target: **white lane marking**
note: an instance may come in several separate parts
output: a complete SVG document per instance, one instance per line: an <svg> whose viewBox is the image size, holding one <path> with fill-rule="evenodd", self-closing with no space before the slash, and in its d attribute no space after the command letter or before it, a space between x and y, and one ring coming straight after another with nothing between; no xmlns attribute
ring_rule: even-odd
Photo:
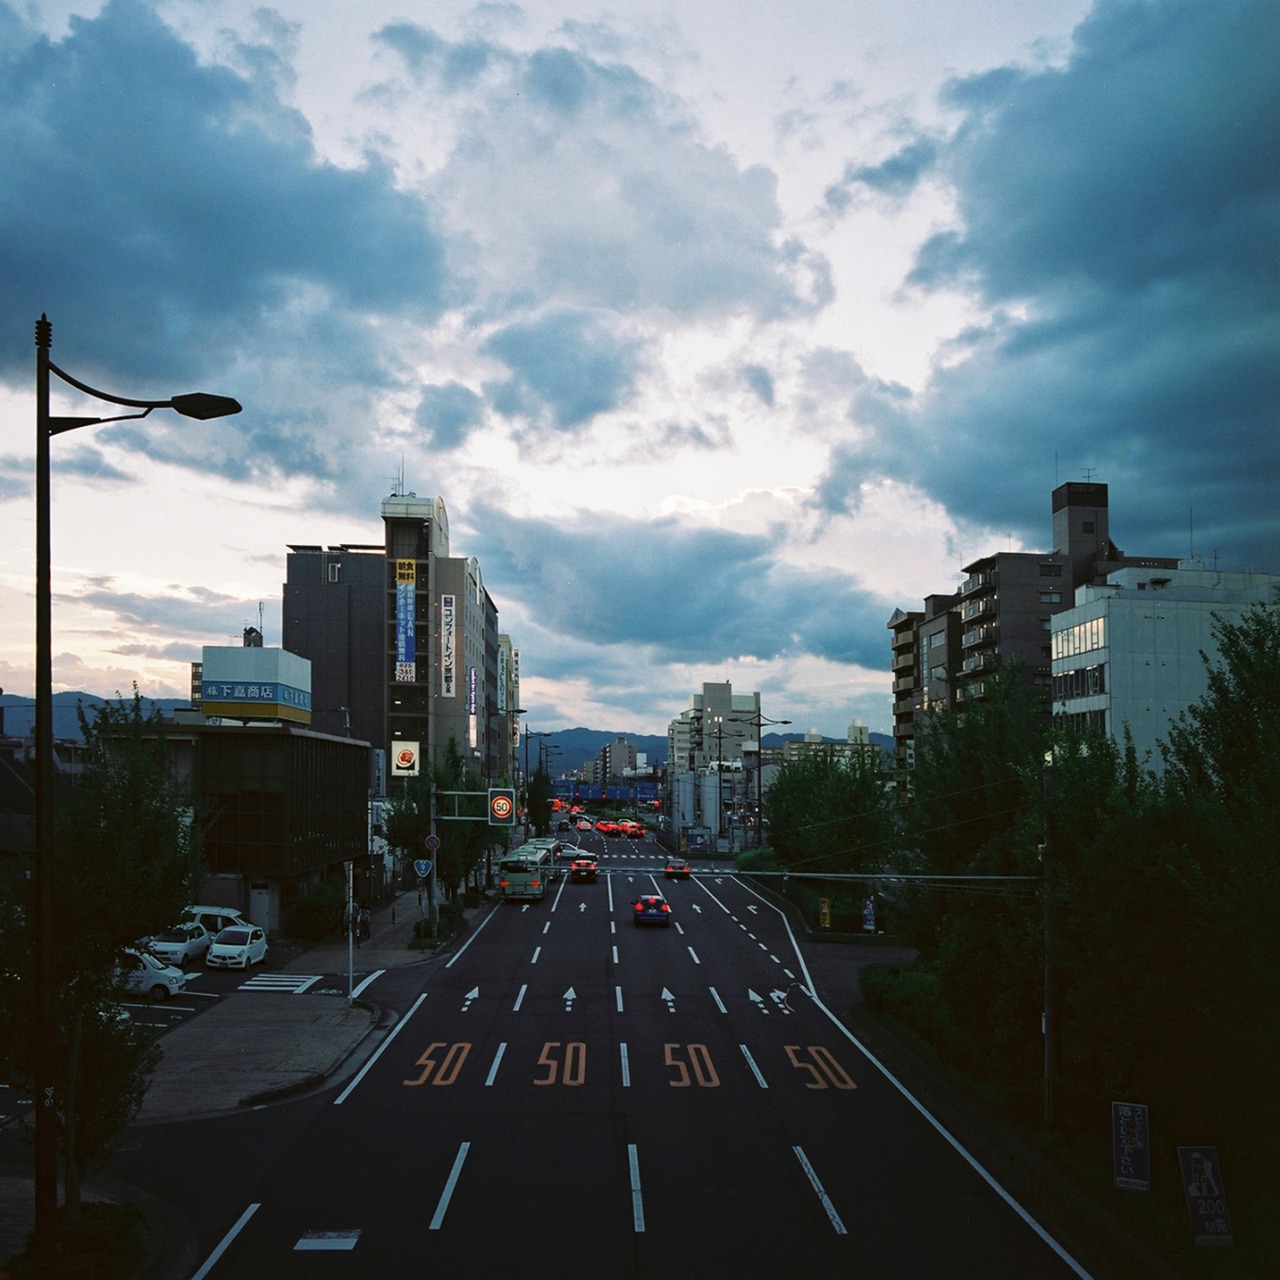
<svg viewBox="0 0 1280 1280"><path fill-rule="evenodd" d="M262 1205L258 1202L250 1205L219 1243L203 1265L193 1276L191 1280L203 1280L254 1214Z"/></svg>
<svg viewBox="0 0 1280 1280"><path fill-rule="evenodd" d="M701 961L692 947L691 946L687 948L695 964L701 965Z"/></svg>
<svg viewBox="0 0 1280 1280"><path fill-rule="evenodd" d="M630 1077L628 1049L627 1044L624 1042L620 1044L620 1055L621 1067L622 1087L629 1088L631 1083Z"/></svg>
<svg viewBox="0 0 1280 1280"><path fill-rule="evenodd" d="M953 1149L989 1187L1080 1280L1091 1280L1091 1276L1048 1232L942 1124L875 1055L819 998L787 914L780 908L769 902L751 885L740 880L741 887L771 907L781 919L804 978L804 985L815 1005L833 1025L882 1075L918 1113Z"/></svg>
<svg viewBox="0 0 1280 1280"><path fill-rule="evenodd" d="M551 922L547 921L544 925L542 932L544 936L549 932Z"/></svg>
<svg viewBox="0 0 1280 1280"><path fill-rule="evenodd" d="M486 1087L492 1086L497 1074L500 1063L507 1047L506 1042L500 1042L485 1082Z"/></svg>
<svg viewBox="0 0 1280 1280"><path fill-rule="evenodd" d="M817 1176L802 1148L797 1145L792 1148L837 1234L846 1235L847 1231L835 1208Z"/></svg>
<svg viewBox="0 0 1280 1280"><path fill-rule="evenodd" d="M295 994L300 994L304 992L321 980L322 975L316 975L295 988ZM362 984L360 989L375 977L383 971L379 970ZM353 991L353 997L357 992Z"/></svg>
<svg viewBox="0 0 1280 1280"><path fill-rule="evenodd" d="M379 1058L408 1023L428 996L425 992L419 996L403 1019L398 1022L390 1033L348 1085L334 1100L334 1105L341 1105L360 1083Z"/></svg>
<svg viewBox="0 0 1280 1280"><path fill-rule="evenodd" d="M385 972L385 969L379 969L368 976L352 990L351 995L353 999L357 997L373 982Z"/></svg>
<svg viewBox="0 0 1280 1280"><path fill-rule="evenodd" d="M619 963L618 950L617 945L612 945L612 963L616 965Z"/></svg>
<svg viewBox="0 0 1280 1280"><path fill-rule="evenodd" d="M620 985L615 987L616 1011L620 1013L623 1012L623 997L622 988Z"/></svg>
<svg viewBox="0 0 1280 1280"><path fill-rule="evenodd" d="M535 948L531 960L531 964L537 964L541 949L540 946Z"/></svg>
<svg viewBox="0 0 1280 1280"><path fill-rule="evenodd" d="M708 989L714 1001L721 1013L727 1013L726 1007L713 986Z"/></svg>
<svg viewBox="0 0 1280 1280"><path fill-rule="evenodd" d="M645 1228L637 1149L636 1144L628 1144L628 1154L630 1174L634 1229L637 1233L643 1233Z"/></svg>
<svg viewBox="0 0 1280 1280"><path fill-rule="evenodd" d="M519 991L513 1007L513 1011L519 1011L524 997L527 990L527 984L522 984Z"/></svg>
<svg viewBox="0 0 1280 1280"><path fill-rule="evenodd" d="M740 1048L745 1058L750 1069L754 1075L760 1087L766 1089L769 1087L747 1047L745 1044L740 1044Z"/></svg>
<svg viewBox="0 0 1280 1280"><path fill-rule="evenodd" d="M460 1147L445 1187L429 1226L429 1230L438 1230L442 1223L470 1147L470 1142L463 1142Z"/></svg>
<svg viewBox="0 0 1280 1280"><path fill-rule="evenodd" d="M461 946L444 967L449 968L460 959L482 930L491 922L502 903L501 898L498 898L485 918L477 925L468 929L469 935L466 942Z"/></svg>

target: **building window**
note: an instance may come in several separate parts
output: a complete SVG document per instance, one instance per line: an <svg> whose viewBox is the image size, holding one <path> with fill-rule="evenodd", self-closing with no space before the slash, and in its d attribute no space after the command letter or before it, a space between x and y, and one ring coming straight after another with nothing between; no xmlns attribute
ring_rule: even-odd
<svg viewBox="0 0 1280 1280"><path fill-rule="evenodd" d="M1039 567L1040 576L1051 577L1062 577L1062 566L1059 564L1050 564L1042 563Z"/></svg>
<svg viewBox="0 0 1280 1280"><path fill-rule="evenodd" d="M1061 603L1062 596L1060 591L1040 591L1040 602L1048 604L1057 603Z"/></svg>
<svg viewBox="0 0 1280 1280"><path fill-rule="evenodd" d="M340 567L339 563L334 562L330 562L327 567L328 573L328 581L331 583L337 583L339 580L339 575Z"/></svg>

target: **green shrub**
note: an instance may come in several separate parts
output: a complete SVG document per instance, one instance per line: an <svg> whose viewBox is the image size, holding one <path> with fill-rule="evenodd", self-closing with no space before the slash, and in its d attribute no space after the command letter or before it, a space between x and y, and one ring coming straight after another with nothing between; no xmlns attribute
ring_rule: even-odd
<svg viewBox="0 0 1280 1280"><path fill-rule="evenodd" d="M132 1204L85 1201L78 1222L68 1223L61 1208L57 1226L58 1249L56 1269L50 1277L41 1276L38 1280L129 1280L146 1254L150 1236L143 1214ZM13 1280L37 1280L33 1233L24 1252L10 1261L7 1271Z"/></svg>
<svg viewBox="0 0 1280 1280"><path fill-rule="evenodd" d="M296 902L290 915L286 932L291 937L309 941L318 941L341 926L344 900L344 890L334 883L322 883L311 888Z"/></svg>

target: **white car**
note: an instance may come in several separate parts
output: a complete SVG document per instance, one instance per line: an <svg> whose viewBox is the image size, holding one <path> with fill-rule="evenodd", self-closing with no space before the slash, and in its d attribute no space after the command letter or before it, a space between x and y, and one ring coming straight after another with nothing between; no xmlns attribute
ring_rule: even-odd
<svg viewBox="0 0 1280 1280"><path fill-rule="evenodd" d="M263 928L251 925L246 927L234 926L222 930L213 941L206 954L206 965L212 968L242 968L247 970L254 964L264 961L267 954L267 942Z"/></svg>
<svg viewBox="0 0 1280 1280"><path fill-rule="evenodd" d="M155 1001L164 1001L172 995L181 994L187 977L181 970L164 964L149 952L125 948L116 952L116 969L126 990L132 993L146 996Z"/></svg>
<svg viewBox="0 0 1280 1280"><path fill-rule="evenodd" d="M184 923L153 936L149 941L148 948L161 962L181 968L204 957L212 942L212 937L202 924L195 923Z"/></svg>

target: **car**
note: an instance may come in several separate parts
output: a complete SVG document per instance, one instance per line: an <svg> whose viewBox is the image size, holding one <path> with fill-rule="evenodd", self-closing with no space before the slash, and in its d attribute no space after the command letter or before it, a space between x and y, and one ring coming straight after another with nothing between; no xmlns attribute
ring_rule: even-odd
<svg viewBox="0 0 1280 1280"><path fill-rule="evenodd" d="M612 820L604 819L600 819L596 824L596 830L605 835L617 835L617 826Z"/></svg>
<svg viewBox="0 0 1280 1280"><path fill-rule="evenodd" d="M233 926L237 927L252 928L251 922L244 918L238 910L230 907L214 905L197 905L186 908L183 914L183 922L195 922L204 926L211 938L215 938L224 929Z"/></svg>
<svg viewBox="0 0 1280 1280"><path fill-rule="evenodd" d="M568 818L562 818L557 821L557 831L569 831L571 828L571 824Z"/></svg>
<svg viewBox="0 0 1280 1280"><path fill-rule="evenodd" d="M593 825L589 819L582 818L577 821L577 829L580 831L589 831L593 830Z"/></svg>
<svg viewBox="0 0 1280 1280"><path fill-rule="evenodd" d="M186 981L186 976L181 970L164 964L150 952L121 947L115 953L115 966L117 975L126 992L147 996L152 1000L159 1002L181 993Z"/></svg>
<svg viewBox="0 0 1280 1280"><path fill-rule="evenodd" d="M573 862L570 868L570 882L586 882L595 883L597 879L597 865L594 860L587 858L579 858Z"/></svg>
<svg viewBox="0 0 1280 1280"><path fill-rule="evenodd" d="M635 900L633 918L633 923L637 926L645 924L658 924L669 928L671 907L661 895L643 895Z"/></svg>
<svg viewBox="0 0 1280 1280"><path fill-rule="evenodd" d="M265 961L268 948L264 930L256 926L250 925L246 927L234 926L222 930L214 939L206 954L206 966L213 968L241 968L248 970L253 964Z"/></svg>
<svg viewBox="0 0 1280 1280"><path fill-rule="evenodd" d="M151 937L148 943L148 950L165 964L180 968L204 957L212 941L210 933L203 925L193 922L185 922Z"/></svg>
<svg viewBox="0 0 1280 1280"><path fill-rule="evenodd" d="M687 860L680 858L672 858L667 863L664 874L666 879L689 879L691 875L691 867Z"/></svg>
<svg viewBox="0 0 1280 1280"><path fill-rule="evenodd" d="M642 823L628 819L618 823L619 828L621 833L633 839L640 839L644 837L646 833L646 829Z"/></svg>

